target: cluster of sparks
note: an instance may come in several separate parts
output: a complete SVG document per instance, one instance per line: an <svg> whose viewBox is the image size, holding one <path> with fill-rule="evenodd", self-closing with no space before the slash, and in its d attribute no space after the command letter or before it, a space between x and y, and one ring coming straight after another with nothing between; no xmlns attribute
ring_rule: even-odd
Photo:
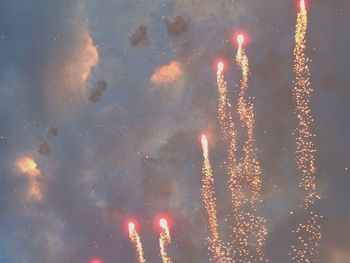
<svg viewBox="0 0 350 263"><path fill-rule="evenodd" d="M237 262L262 262L266 261L264 254L264 246L267 233L265 225L265 219L258 215L257 209L262 201L261 196L262 170L257 158L257 150L255 146L255 121L254 106L252 100L247 96L249 77L249 61L244 48L244 37L241 33L237 38L238 46L238 50L236 56L236 62L242 72L241 85L237 106L236 108L241 122L246 131L245 135L246 139L243 149L243 155L240 159L237 165L236 174L233 174L230 179L231 181L230 186L231 192L235 199L239 200L238 205L235 201L234 214L236 220L236 224L233 229L233 235L238 252ZM239 179L243 188L241 192L239 192L240 196L236 197L236 183ZM249 244L248 241L252 242L253 245Z"/></svg>
<svg viewBox="0 0 350 263"><path fill-rule="evenodd" d="M210 162L209 157L208 141L206 136L202 134L201 140L204 162L203 160L202 174L203 172L202 181L202 187L201 192L205 210L209 223L209 230L210 234L207 240L211 257L211 262L220 262L222 263L226 262L230 262L226 255L226 249L224 248L223 243L219 236L218 229L218 224L215 193L214 184L214 178L213 173Z"/></svg>
<svg viewBox="0 0 350 263"><path fill-rule="evenodd" d="M306 36L308 20L306 5L304 0L301 0L297 19L295 39L295 47L294 51L295 65L294 64L295 79L293 92L296 105L295 114L297 118L298 124L296 132L297 136L296 140L297 148L296 152L298 169L302 176L299 186L304 193L304 197L302 206L307 218L306 222L300 224L293 233L296 237L296 242L292 247L292 258L296 263L311 262L319 262L320 243L322 238L320 223L322 216L317 215L314 211L314 205L320 198L317 191L316 177L315 154L316 151L313 140L315 136L310 127L313 122L310 106L310 97L313 90L310 84L310 73L308 65L309 61L305 54L306 46Z"/></svg>
<svg viewBox="0 0 350 263"><path fill-rule="evenodd" d="M214 176L209 157L209 144L206 135L201 135L201 141L203 156L201 196L204 204L204 209L208 219L208 233L207 242L211 262L218 263L239 263L268 262L264 253L267 231L265 218L259 215L258 209L262 202L261 192L262 184L262 170L257 155L257 149L255 145L255 117L253 99L247 95L249 84L249 61L244 48L245 37L241 33L237 37L238 48L236 56L236 63L241 72L240 88L236 107L231 107L227 83L224 78L225 64L222 60L217 62L218 107L218 120L223 138L228 142L228 159L227 163L228 177L228 187L231 193L232 205L232 212L231 241L225 242L221 239L218 228L217 203L214 184ZM295 62L294 71L296 75L293 92L296 105L295 114L298 121L296 144L297 167L302 176L299 186L304 192L302 207L306 217L306 223L300 223L293 232L297 241L292 246L292 258L295 263L319 263L320 242L322 237L320 223L321 217L314 212L314 205L320 198L317 191L316 177L314 135L310 128L313 121L310 108L310 96L313 90L310 85L309 59L305 56L307 23L307 12L305 0L300 0L300 9L298 13L295 38L296 44L294 51ZM161 228L159 240L160 252L163 263L173 263L165 249L171 242L170 232L167 220L163 218L158 222ZM138 258L138 263L145 263L141 242L134 223L130 222L129 227L129 236L135 246ZM244 132L245 142L239 154L237 148L237 131L231 110L235 110Z"/></svg>
<svg viewBox="0 0 350 263"><path fill-rule="evenodd" d="M228 87L224 77L224 63L220 60L217 65L218 107L218 118L222 132L224 138L229 141L228 152L228 164L229 184L232 200L232 214L233 218L232 233L232 241L224 245L223 241L219 237L217 221L216 203L213 174L208 157L208 143L205 136L202 137L202 144L204 161L203 162L202 197L204 205L209 221L210 235L208 239L209 249L212 256L212 262L266 262L264 254L264 246L267 233L265 225L265 219L258 215L257 209L261 201L261 168L257 158L254 135L255 119L253 103L249 101L246 95L248 87L249 73L249 63L243 46L244 42L244 36L240 33L237 37L238 47L236 58L236 62L242 72L241 85L236 110L239 116L241 122L246 132L246 139L242 156L238 161L237 154L237 133L236 126L232 119L231 106L228 96ZM231 250L222 249L227 247Z"/></svg>
<svg viewBox="0 0 350 263"><path fill-rule="evenodd" d="M167 246L171 243L171 239L169 225L167 219L163 218L162 217L159 221L159 225L161 229L160 232L159 241L160 255L162 259L162 263L172 263L172 261L166 250ZM141 240L139 233L137 232L137 228L135 222L131 221L128 223L128 227L129 237L131 241L134 246L136 254L137 263L147 263L144 256L143 246Z"/></svg>
<svg viewBox="0 0 350 263"><path fill-rule="evenodd" d="M172 263L172 261L167 252L166 251L166 247L171 243L171 239L170 232L167 220L163 218L161 220L160 218L159 224L161 228L161 231L159 239L160 253L162 258L162 262L165 263Z"/></svg>
<svg viewBox="0 0 350 263"><path fill-rule="evenodd" d="M137 231L136 226L134 222L129 222L128 225L129 235L130 239L133 244L135 248L136 252L137 263L147 263L147 262L144 257L144 254L143 247L139 233Z"/></svg>

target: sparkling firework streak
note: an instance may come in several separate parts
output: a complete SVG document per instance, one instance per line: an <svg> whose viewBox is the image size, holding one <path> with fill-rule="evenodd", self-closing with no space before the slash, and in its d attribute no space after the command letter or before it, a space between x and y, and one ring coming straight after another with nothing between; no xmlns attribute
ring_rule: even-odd
<svg viewBox="0 0 350 263"><path fill-rule="evenodd" d="M216 205L216 200L214 186L214 179L212 170L209 159L208 141L206 136L202 134L201 141L203 152L203 166L202 171L203 175L202 180L202 187L201 191L205 209L209 221L209 225L210 237L207 239L209 247L209 251L211 254L211 261L217 263L231 262L226 256L223 244L219 236L218 229L218 225Z"/></svg>
<svg viewBox="0 0 350 263"><path fill-rule="evenodd" d="M243 225L245 220L242 216L241 206L242 204L241 199L243 194L242 185L242 181L238 176L237 170L238 164L236 158L237 138L237 133L230 109L231 106L227 95L228 91L227 83L224 79L224 73L223 75L224 66L223 62L219 60L217 68L217 83L219 95L218 104L218 118L224 138L229 140L228 155L228 164L229 184L229 188L231 191L233 212L234 220L233 224L232 229L236 230L241 233L242 232L238 229L242 229L241 223ZM229 254L233 255L236 259L238 250L234 250ZM238 235L234 238L238 241ZM231 257L232 262L232 256Z"/></svg>
<svg viewBox="0 0 350 263"><path fill-rule="evenodd" d="M230 104L227 96L228 90L227 84L225 80L224 79L224 73L223 73L225 66L223 61L219 61L217 65L217 83L219 95L218 100L218 117L223 135L226 139L231 137L233 131L234 132L235 132L234 127L232 120L231 112L229 110Z"/></svg>
<svg viewBox="0 0 350 263"><path fill-rule="evenodd" d="M311 114L310 103L310 97L313 90L310 84L310 73L308 65L310 60L305 56L306 44L306 37L308 21L307 11L305 1L300 0L300 8L298 12L295 36L294 63L294 67L295 77L293 93L296 104L295 114L297 118L298 124L296 131L297 136L296 141L297 148L296 152L297 164L298 169L302 176L299 186L304 193L304 198L302 206L307 219L305 223L300 224L294 232L296 238L296 242L292 247L292 257L294 261L298 263L311 262L320 262L319 256L320 244L322 237L321 228L319 223L322 217L314 213L314 205L316 201L320 199L317 190L316 178L315 153L316 151L313 140L315 135L310 128L314 120Z"/></svg>
<svg viewBox="0 0 350 263"><path fill-rule="evenodd" d="M233 228L233 238L235 250L234 253L236 262L266 262L264 252L264 248L267 232L264 218L258 215L257 209L261 202L261 181L262 171L259 163L257 159L257 150L255 147L255 140L254 135L255 123L254 106L252 102L247 100L247 95L249 76L249 62L243 46L245 40L244 36L241 34L237 36L238 50L236 56L236 61L242 72L241 87L237 107L237 111L243 126L246 130L246 141L243 150L243 155L236 166L231 173L229 186L232 194L234 223Z"/></svg>
<svg viewBox="0 0 350 263"><path fill-rule="evenodd" d="M230 145L229 143L228 154L229 159L228 166L228 170L230 177L230 188L235 195L233 202L235 203L234 207L237 207L237 201L236 194L241 192L241 188L237 181L236 174L236 138L236 130L231 113L230 108L230 103L227 95L228 91L227 83L224 79L224 75L223 73L224 67L224 63L221 61L219 61L217 67L217 83L219 95L218 100L218 117L220 125L224 138L229 139Z"/></svg>
<svg viewBox="0 0 350 263"><path fill-rule="evenodd" d="M143 248L140 237L137 231L136 226L134 222L129 222L128 225L129 236L131 241L134 245L136 250L137 258L137 263L147 263L145 259L144 260L144 255Z"/></svg>
<svg viewBox="0 0 350 263"><path fill-rule="evenodd" d="M160 253L162 258L162 262L165 263L172 263L171 259L170 258L166 251L166 248L171 242L170 232L168 223L166 219L165 218L161 218L159 222L159 224L161 228L160 239L159 237Z"/></svg>

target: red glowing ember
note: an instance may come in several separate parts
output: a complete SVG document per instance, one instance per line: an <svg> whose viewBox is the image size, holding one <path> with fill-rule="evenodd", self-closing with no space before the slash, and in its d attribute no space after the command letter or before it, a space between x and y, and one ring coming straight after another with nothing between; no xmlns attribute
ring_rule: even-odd
<svg viewBox="0 0 350 263"><path fill-rule="evenodd" d="M138 221L132 218L129 218L124 221L124 228L125 232L129 234L134 231L137 231L139 227L139 225Z"/></svg>
<svg viewBox="0 0 350 263"><path fill-rule="evenodd" d="M165 229L171 229L173 225L173 220L169 215L165 214L158 214L154 219L154 226L157 231L161 232Z"/></svg>
<svg viewBox="0 0 350 263"><path fill-rule="evenodd" d="M239 34L237 37L237 41L239 45L243 45L245 40L245 38L243 34Z"/></svg>
<svg viewBox="0 0 350 263"><path fill-rule="evenodd" d="M165 218L161 218L159 222L160 227L164 229L167 229L168 227L168 223L166 219Z"/></svg>

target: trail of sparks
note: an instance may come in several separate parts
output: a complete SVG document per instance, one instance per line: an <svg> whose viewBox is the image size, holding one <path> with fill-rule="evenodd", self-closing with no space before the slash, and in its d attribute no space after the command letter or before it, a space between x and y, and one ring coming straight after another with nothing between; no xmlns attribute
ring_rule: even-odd
<svg viewBox="0 0 350 263"><path fill-rule="evenodd" d="M229 139L228 156L228 171L230 178L230 189L232 190L234 207L238 207L237 200L237 194L241 192L241 186L238 182L236 176L236 167L237 163L236 158L236 138L237 134L235 126L230 109L230 103L227 95L228 91L227 83L224 79L224 73L223 75L224 66L223 62L219 62L217 72L217 83L219 95L218 100L218 117L220 125L224 138Z"/></svg>
<svg viewBox="0 0 350 263"><path fill-rule="evenodd" d="M257 209L261 202L261 181L262 171L259 163L257 157L254 134L255 124L254 105L251 101L247 101L246 94L248 89L249 73L249 62L243 46L244 40L244 35L239 35L237 39L239 45L236 57L236 61L242 72L241 87L237 107L237 111L243 126L247 131L245 144L243 148L243 156L231 171L230 181L229 186L232 194L234 222L233 229L233 238L235 250L234 253L236 262L266 262L264 252L264 248L267 232L264 218L258 215Z"/></svg>
<svg viewBox="0 0 350 263"><path fill-rule="evenodd" d="M129 236L131 241L134 245L136 250L137 259L137 263L147 263L144 257L143 247L141 241L140 237L136 229L135 223L131 222L128 224L129 232Z"/></svg>
<svg viewBox="0 0 350 263"><path fill-rule="evenodd" d="M162 258L162 262L165 263L172 263L172 261L166 251L166 247L171 243L171 239L169 227L167 222L166 219L162 218L160 221L160 226L162 230L161 231L159 241L160 249L160 253Z"/></svg>
<svg viewBox="0 0 350 263"><path fill-rule="evenodd" d="M223 62L218 62L217 79L217 83L219 96L218 99L218 118L223 136L224 138L229 140L228 155L228 164L229 188L231 193L234 222L232 226L231 226L235 233L234 242L233 246L237 248L230 253L232 262L232 256L236 259L238 254L242 255L243 253L241 247L237 245L239 242L244 243L243 238L236 232L243 233L242 227L245 223L245 219L242 215L242 202L241 200L243 195L242 178L239 178L239 174L237 171L238 165L236 157L237 143L237 133L230 109L230 103L227 95L228 91L227 83L224 79L223 68L224 64L219 64Z"/></svg>
<svg viewBox="0 0 350 263"><path fill-rule="evenodd" d="M299 186L304 191L304 198L302 206L307 218L306 222L299 225L295 231L293 231L296 237L296 242L292 247L292 257L295 262L299 263L308 262L313 263L320 262L319 256L320 244L322 237L321 228L319 223L322 217L314 213L314 205L316 201L320 199L317 191L315 157L316 150L313 139L315 135L310 128L314 120L311 114L310 103L310 97L313 90L310 84L310 73L308 65L310 60L305 56L306 44L306 37L308 21L307 9L304 0L301 0L297 20L295 38L294 61L294 67L295 77L293 93L296 104L295 114L297 118L298 124L296 131L297 135L296 142L297 148L296 152L297 164L298 169L302 176Z"/></svg>
<svg viewBox="0 0 350 263"><path fill-rule="evenodd" d="M216 205L216 200L214 186L214 179L212 170L209 159L208 141L205 135L202 135L201 141L202 145L203 153L203 166L202 171L203 175L202 180L202 187L201 191L205 209L209 222L209 227L210 235L208 239L209 251L211 255L211 262L220 263L229 262L225 255L225 249L222 241L219 236L218 229L218 223Z"/></svg>
<svg viewBox="0 0 350 263"><path fill-rule="evenodd" d="M229 100L227 95L228 93L228 89L226 81L224 79L224 72L223 74L224 67L224 63L221 61L219 61L217 67L217 85L219 94L218 101L218 117L221 129L223 134L226 139L231 137L233 131L234 132L234 126L232 120L231 112L229 111L230 105Z"/></svg>

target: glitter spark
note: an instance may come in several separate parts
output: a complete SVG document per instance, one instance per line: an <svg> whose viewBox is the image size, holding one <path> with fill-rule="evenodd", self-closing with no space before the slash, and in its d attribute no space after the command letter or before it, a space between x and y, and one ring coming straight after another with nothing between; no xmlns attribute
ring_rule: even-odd
<svg viewBox="0 0 350 263"><path fill-rule="evenodd" d="M163 263L172 263L172 262L169 256L166 251L166 247L171 243L171 239L169 227L167 220L165 218L161 218L159 222L160 228L161 226L161 231L159 239L160 252L162 260Z"/></svg>
<svg viewBox="0 0 350 263"><path fill-rule="evenodd" d="M308 15L304 0L301 0L297 18L295 37L294 62L294 68L295 76L293 94L296 105L295 114L298 123L296 130L296 151L297 167L302 177L298 187L304 192L304 197L302 206L307 219L305 223L300 224L294 232L296 239L295 244L293 244L291 255L295 263L312 262L320 262L319 256L320 244L322 237L320 222L321 216L316 215L314 211L314 205L320 198L318 194L316 179L315 150L314 139L315 135L310 128L314 120L311 114L310 99L313 90L310 82L309 59L306 55L306 37L308 22Z"/></svg>
<svg viewBox="0 0 350 263"><path fill-rule="evenodd" d="M136 253L137 263L147 263L147 262L144 257L143 247L141 241L139 233L137 232L136 225L134 222L130 222L128 223L129 237L134 246L136 250Z"/></svg>
<svg viewBox="0 0 350 263"><path fill-rule="evenodd" d="M204 205L205 211L207 215L209 223L209 230L210 234L207 240L210 254L211 258L211 262L220 263L229 262L225 255L225 249L222 241L219 236L218 229L218 223L216 205L216 201L214 185L214 178L211 166L209 159L208 141L206 136L202 134L201 140L204 160L203 161L202 174L203 172L202 181L202 187L201 192Z"/></svg>
<svg viewBox="0 0 350 263"><path fill-rule="evenodd" d="M220 125L223 135L226 139L228 138L232 138L232 136L235 136L235 128L232 119L231 113L229 109L230 105L228 97L228 89L226 81L224 79L224 65L223 61L219 61L217 65L217 84L219 96L218 99L218 117Z"/></svg>
<svg viewBox="0 0 350 263"><path fill-rule="evenodd" d="M237 110L241 122L246 131L246 141L243 150L243 155L237 164L231 171L229 187L232 195L234 223L233 228L233 245L236 249L234 255L236 262L266 262L264 251L265 241L267 233L264 218L258 215L257 209L261 202L261 181L262 171L259 163L257 159L257 150L255 146L255 134L254 136L255 123L254 104L247 95L249 76L249 62L243 46L244 40L244 36L241 34L237 36L238 48L236 56L236 61L242 72L241 85L237 106Z"/></svg>

